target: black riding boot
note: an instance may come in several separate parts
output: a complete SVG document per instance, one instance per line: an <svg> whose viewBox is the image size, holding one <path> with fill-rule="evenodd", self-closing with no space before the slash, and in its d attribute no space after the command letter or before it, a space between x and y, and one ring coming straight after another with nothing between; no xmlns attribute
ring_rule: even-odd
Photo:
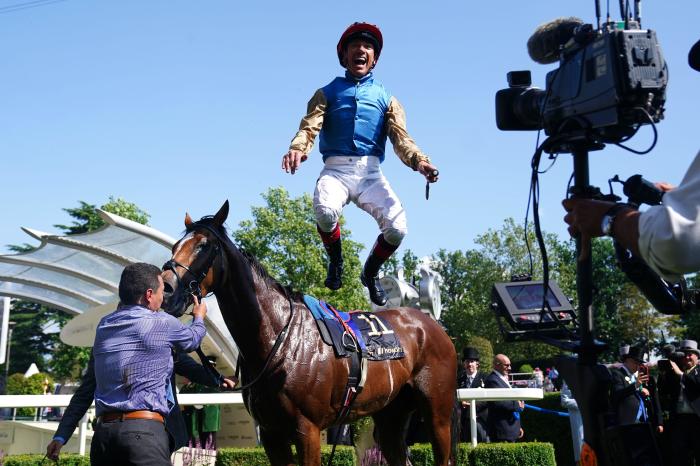
<svg viewBox="0 0 700 466"><path fill-rule="evenodd" d="M324 247L329 257L327 276L324 282L326 287L332 290L340 289L342 286L343 260L342 255L342 243L340 238L334 242L329 244L324 244Z"/></svg>
<svg viewBox="0 0 700 466"><path fill-rule="evenodd" d="M386 259L382 259L373 253L371 253L364 265L361 276L361 283L368 288L370 298L373 303L379 306L385 305L387 301L386 293L380 283L378 276L379 269Z"/></svg>

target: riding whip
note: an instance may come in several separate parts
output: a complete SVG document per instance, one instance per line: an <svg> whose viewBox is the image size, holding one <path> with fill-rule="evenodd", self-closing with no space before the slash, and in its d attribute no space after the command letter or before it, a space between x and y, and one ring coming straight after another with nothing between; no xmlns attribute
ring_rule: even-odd
<svg viewBox="0 0 700 466"><path fill-rule="evenodd" d="M430 181L426 181L425 193L425 197L427 201L429 199L430 185ZM439 171L437 170L433 170L430 175L434 177L437 177L439 173Z"/></svg>

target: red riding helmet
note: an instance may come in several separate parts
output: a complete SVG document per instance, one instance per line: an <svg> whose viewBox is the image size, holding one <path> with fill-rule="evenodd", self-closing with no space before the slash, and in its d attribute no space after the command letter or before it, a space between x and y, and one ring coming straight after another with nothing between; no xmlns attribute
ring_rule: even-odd
<svg viewBox="0 0 700 466"><path fill-rule="evenodd" d="M383 39L382 34L378 27L372 24L361 22L355 22L345 30L337 44L337 53L340 64L344 66L342 59L344 50L348 42L358 38L366 40L374 44L375 49L375 59L378 60L383 44Z"/></svg>

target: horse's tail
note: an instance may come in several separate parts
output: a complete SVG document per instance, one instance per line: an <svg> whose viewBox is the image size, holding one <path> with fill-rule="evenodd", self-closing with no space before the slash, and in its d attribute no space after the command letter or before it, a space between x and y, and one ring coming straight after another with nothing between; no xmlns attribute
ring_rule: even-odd
<svg viewBox="0 0 700 466"><path fill-rule="evenodd" d="M451 428L450 430L451 434L450 438L451 442L450 447L450 465L457 465L458 455L458 444L460 439L461 421L461 412L458 399L456 398L452 412L451 419Z"/></svg>

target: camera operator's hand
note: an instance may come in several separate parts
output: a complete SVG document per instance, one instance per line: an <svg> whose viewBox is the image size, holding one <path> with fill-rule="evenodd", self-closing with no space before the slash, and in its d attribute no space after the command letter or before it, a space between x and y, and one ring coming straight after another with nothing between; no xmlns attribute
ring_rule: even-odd
<svg viewBox="0 0 700 466"><path fill-rule="evenodd" d="M582 240L603 236L601 225L603 216L617 204L610 202L579 198L581 199L565 199L562 203L567 213L563 220L568 224L569 234L573 237L580 236ZM638 240L638 222L639 212L631 208L624 208L615 215L612 234L621 244L635 255L639 255ZM591 251L583 250L578 260L586 260Z"/></svg>
<svg viewBox="0 0 700 466"><path fill-rule="evenodd" d="M672 191L675 187L675 186L669 183L665 182L655 182L654 185L655 187L665 193L668 192Z"/></svg>
<svg viewBox="0 0 700 466"><path fill-rule="evenodd" d="M643 397L648 397L650 394L648 390L649 389L643 388L642 387L639 391Z"/></svg>
<svg viewBox="0 0 700 466"><path fill-rule="evenodd" d="M428 182L433 183L438 181L438 175L434 175L438 171L437 167L426 161L420 161L417 166L417 170L425 177Z"/></svg>

